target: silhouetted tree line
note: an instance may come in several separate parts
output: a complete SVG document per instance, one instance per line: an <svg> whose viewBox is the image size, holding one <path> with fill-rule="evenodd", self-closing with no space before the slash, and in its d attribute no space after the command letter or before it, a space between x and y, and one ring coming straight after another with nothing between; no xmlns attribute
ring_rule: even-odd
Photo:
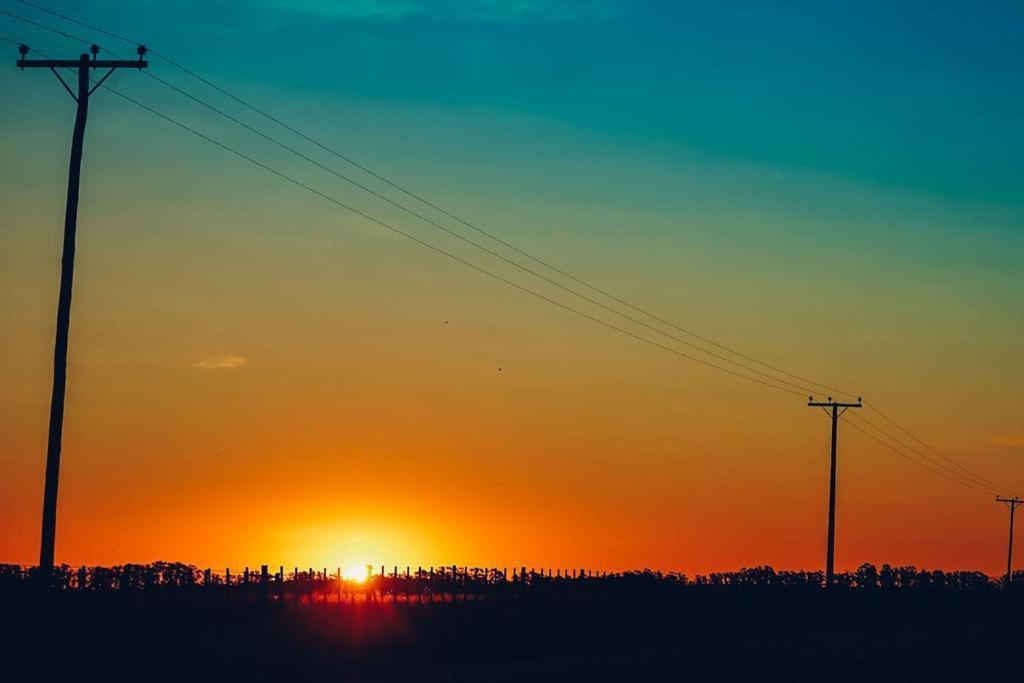
<svg viewBox="0 0 1024 683"><path fill-rule="evenodd" d="M265 565L258 571L216 572L181 563L156 562L148 564L128 564L109 567L56 566L51 583L56 590L88 592L214 590L219 594L255 599L301 602L385 601L426 602L532 596L593 597L707 589L821 589L825 580L821 571L779 571L767 566L690 577L681 573L646 570L608 573L579 570L496 569L449 566L385 571L369 571L366 581L343 580L340 571L294 569L288 572L282 567L272 574ZM847 591L990 591L1005 588L1004 580L976 571L925 570L914 567L864 564L855 571L836 574L836 588ZM18 590L40 585L36 568L0 563L0 590ZM1012 585L1024 585L1024 570L1013 573Z"/></svg>
<svg viewBox="0 0 1024 683"><path fill-rule="evenodd" d="M192 587L202 584L202 574L193 566L180 563L155 562L148 564L128 564L111 567L74 567L64 564L54 568L52 579L53 587L65 590L87 589L96 591L119 590L137 590L159 587ZM0 564L0 586L35 583L38 578L38 568L6 564Z"/></svg>

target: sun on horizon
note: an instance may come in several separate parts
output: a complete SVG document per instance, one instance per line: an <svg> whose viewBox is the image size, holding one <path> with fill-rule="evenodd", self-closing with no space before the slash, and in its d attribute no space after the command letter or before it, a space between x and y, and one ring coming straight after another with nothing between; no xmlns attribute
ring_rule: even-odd
<svg viewBox="0 0 1024 683"><path fill-rule="evenodd" d="M343 580L359 584L365 583L370 576L371 568L369 564L360 565L355 564L342 569L341 575Z"/></svg>

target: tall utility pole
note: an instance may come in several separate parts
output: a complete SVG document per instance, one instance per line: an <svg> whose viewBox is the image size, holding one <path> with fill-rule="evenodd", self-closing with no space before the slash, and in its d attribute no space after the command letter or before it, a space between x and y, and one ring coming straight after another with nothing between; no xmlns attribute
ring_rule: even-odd
<svg viewBox="0 0 1024 683"><path fill-rule="evenodd" d="M827 402L815 402L812 395L808 400L808 407L820 407L830 414L832 422L831 434L830 478L826 569L826 587L831 587L834 582L835 515L836 491L837 447L837 425L839 417L849 409L862 407L862 402L859 397L857 403L846 403L833 401L832 397L828 397Z"/></svg>
<svg viewBox="0 0 1024 683"><path fill-rule="evenodd" d="M92 45L89 53L72 60L27 59L29 48L23 44L19 48L20 59L15 63L20 69L47 68L55 75L77 104L70 157L63 244L61 273L57 313L53 379L46 463L39 567L44 580L48 581L52 574L54 560L58 483L65 398L67 353L71 305L81 164L84 138L90 95L118 68L142 69L149 65L143 58L147 48L139 46L137 60L98 60L99 46ZM77 71L77 92L70 87L58 71L65 69ZM95 84L91 84L90 72L98 69L109 69Z"/></svg>
<svg viewBox="0 0 1024 683"><path fill-rule="evenodd" d="M1014 520L1016 508L1024 502L1024 500L1015 497L1007 499L997 496L995 501L1006 503L1009 509L1009 533L1007 563L1007 567L1005 581L1007 590L1011 587L1012 571L1012 556L1013 548Z"/></svg>

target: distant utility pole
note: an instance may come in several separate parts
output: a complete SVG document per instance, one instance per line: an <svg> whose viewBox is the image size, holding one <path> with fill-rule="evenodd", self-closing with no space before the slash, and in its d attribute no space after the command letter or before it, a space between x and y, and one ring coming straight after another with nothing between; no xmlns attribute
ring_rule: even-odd
<svg viewBox="0 0 1024 683"><path fill-rule="evenodd" d="M147 48L138 46L138 60L98 60L99 46L92 45L89 53L72 60L26 59L30 49L23 44L19 48L20 59L15 63L20 69L45 68L51 71L77 103L77 109L70 156L60 284L57 315L53 378L45 477L39 569L47 581L52 574L54 560L58 483L65 398L67 353L71 305L80 175L84 136L90 95L118 68L142 69L149 65L143 58ZM77 70L77 95L62 77L58 69ZM90 70L109 69L91 88Z"/></svg>
<svg viewBox="0 0 1024 683"><path fill-rule="evenodd" d="M1007 563L1007 567L1005 580L1007 589L1011 587L1012 571L1012 558L1013 546L1014 520L1016 508L1024 502L1024 500L1015 497L1007 499L997 496L995 501L1006 503L1009 509L1009 533Z"/></svg>
<svg viewBox="0 0 1024 683"><path fill-rule="evenodd" d="M807 402L809 407L820 407L830 414L832 422L831 435L830 478L826 570L826 587L831 587L834 582L835 515L836 489L837 448L837 425L839 417L850 408L862 408L862 400L858 397L857 403L846 403L833 401L832 397L828 397L827 402L815 402L812 395Z"/></svg>

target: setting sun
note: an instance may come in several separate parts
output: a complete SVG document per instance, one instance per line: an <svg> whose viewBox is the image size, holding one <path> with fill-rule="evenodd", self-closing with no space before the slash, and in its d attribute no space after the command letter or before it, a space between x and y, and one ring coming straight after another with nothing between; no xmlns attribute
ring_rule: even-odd
<svg viewBox="0 0 1024 683"><path fill-rule="evenodd" d="M342 578L347 581L363 584L368 578L371 570L369 565L352 565L342 570Z"/></svg>

